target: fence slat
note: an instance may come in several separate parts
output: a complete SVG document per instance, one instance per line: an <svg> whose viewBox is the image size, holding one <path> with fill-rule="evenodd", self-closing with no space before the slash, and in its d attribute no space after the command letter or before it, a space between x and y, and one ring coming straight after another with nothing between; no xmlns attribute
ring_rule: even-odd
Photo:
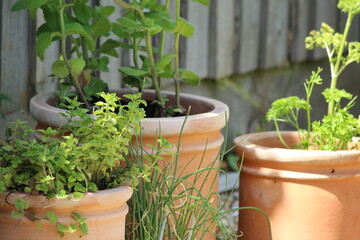
<svg viewBox="0 0 360 240"><path fill-rule="evenodd" d="M208 62L207 60L209 56L208 54L209 34L209 18L210 8L193 1L189 1L187 7L187 17L188 21L194 25L195 29L194 35L190 38L186 38L185 68L198 74L202 78L207 77L208 73Z"/></svg>
<svg viewBox="0 0 360 240"><path fill-rule="evenodd" d="M300 62L306 60L307 56L307 50L305 49L305 45L304 41L310 30L309 29L310 20L309 15L309 8L312 0L295 0L292 6L291 18L293 21L291 24L292 37L291 56L291 62Z"/></svg>
<svg viewBox="0 0 360 240"><path fill-rule="evenodd" d="M210 41L209 64L209 76L212 78L219 78L227 76L233 74L234 38L235 35L234 30L235 29L234 22L234 0L219 1L215 0L211 1L210 12L211 17L210 18L210 36L209 41Z"/></svg>
<svg viewBox="0 0 360 240"><path fill-rule="evenodd" d="M320 29L322 23L325 22L334 28L336 27L337 11L337 0L315 0L315 6L316 12L314 13L315 17L315 19L313 29L318 30ZM326 53L324 49L316 48L315 48L310 55L311 60L312 59L321 59L325 57L326 57Z"/></svg>
<svg viewBox="0 0 360 240"><path fill-rule="evenodd" d="M240 25L238 29L239 33L238 39L239 53L238 57L239 59L235 64L236 73L245 73L254 70L258 68L259 58L260 31L261 27L261 0L242 0L241 2L237 2L238 4L236 12L239 15L235 18L239 19L238 24Z"/></svg>
<svg viewBox="0 0 360 240"><path fill-rule="evenodd" d="M31 57L31 62L28 54L35 52L31 51L34 47L28 37L28 34L32 32L33 27L29 21L27 11L11 12L13 1L1 1L0 5L0 17L1 21L0 28L1 45L0 52L1 57L0 60L0 91L10 96L11 98L12 102L1 102L1 113L9 113L21 108L26 109L29 97L31 84L30 81L30 77L33 73L35 58Z"/></svg>
<svg viewBox="0 0 360 240"><path fill-rule="evenodd" d="M266 10L264 24L265 32L264 30L265 35L262 40L263 49L260 53L260 60L262 68L269 68L283 65L287 60L287 44L288 24L289 0L273 0L269 1L265 0L267 9Z"/></svg>

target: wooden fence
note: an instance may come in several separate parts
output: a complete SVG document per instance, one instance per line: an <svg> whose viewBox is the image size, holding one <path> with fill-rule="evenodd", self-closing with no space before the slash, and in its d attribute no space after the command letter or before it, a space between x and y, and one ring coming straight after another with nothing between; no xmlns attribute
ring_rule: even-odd
<svg viewBox="0 0 360 240"><path fill-rule="evenodd" d="M320 24L324 21L338 29L344 24L345 16L336 9L337 0L211 0L210 8L188 0L184 0L182 13L195 27L195 35L190 39L182 39L181 46L181 63L183 67L198 73L203 78L219 78L236 74L242 74L252 71L266 69L304 61L320 59L324 57L324 51L306 51L304 47L304 39L310 30L319 28ZM13 13L9 10L16 0L0 0L0 7L0 92L7 94L12 98L12 102L1 102L0 109L2 113L8 113L27 106L29 98L37 92L51 91L56 88L56 79L49 78L50 68L50 62L41 63L35 56L34 35L35 24L28 16L26 11ZM111 72L100 76L106 79L111 87L119 87L121 75L117 70L121 65L126 65L130 63L129 53L122 51L120 59L112 59L110 68ZM58 46L54 45L46 53L47 59L55 59L59 56ZM355 19L351 39L359 39L359 19ZM111 0L98 0L98 2L108 4ZM41 16L38 16L37 25L41 23ZM121 13L121 9L118 9L116 19ZM170 42L167 47L172 47Z"/></svg>

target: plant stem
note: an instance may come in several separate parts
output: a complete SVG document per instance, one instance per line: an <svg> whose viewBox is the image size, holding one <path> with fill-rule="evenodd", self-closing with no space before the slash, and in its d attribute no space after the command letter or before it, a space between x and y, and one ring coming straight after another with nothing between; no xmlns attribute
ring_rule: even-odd
<svg viewBox="0 0 360 240"><path fill-rule="evenodd" d="M276 119L274 119L274 123L276 130L276 131L278 135L279 139L284 146L289 149L291 148L286 144L286 143L283 138L282 139L281 133L279 129L279 127Z"/></svg>
<svg viewBox="0 0 360 240"><path fill-rule="evenodd" d="M334 89L336 88L337 82L339 75L339 70L346 41L351 25L354 15L351 13L349 13L346 24L341 42L337 56L337 57L334 69L332 73L332 77L331 82L330 89ZM334 101L330 101L328 105L328 115L333 114L334 110Z"/></svg>
<svg viewBox="0 0 360 240"><path fill-rule="evenodd" d="M67 58L66 47L66 35L65 31L64 14L63 15L64 10L67 5L65 5L63 0L59 0L60 6L59 16L61 33L61 53L63 57L64 62L69 72L71 81L75 88L80 98L84 103L87 109L91 110L91 107L86 98L79 84L78 80L69 63Z"/></svg>
<svg viewBox="0 0 360 240"><path fill-rule="evenodd" d="M81 43L82 47L83 57L86 63L86 68L88 68L89 64L88 48L86 40L84 37L81 37Z"/></svg>
<svg viewBox="0 0 360 240"><path fill-rule="evenodd" d="M180 103L180 83L179 64L179 44L180 34L178 33L176 33L174 37L174 43L175 63L175 73L174 77L175 87L176 107L179 108L181 108ZM180 17L180 8L181 4L180 0L176 0L176 19L177 23Z"/></svg>
<svg viewBox="0 0 360 240"><path fill-rule="evenodd" d="M165 32L163 29L161 32L160 39L159 53L159 57L160 59L163 55L164 57L165 41ZM169 7L169 2L170 4L169 0L166 0L165 5L164 5L167 10ZM161 87L161 78L159 78L159 84Z"/></svg>
<svg viewBox="0 0 360 240"><path fill-rule="evenodd" d="M155 64L154 57L153 53L152 48L151 36L149 32L146 32L145 36L147 52L149 60L150 66L150 73L154 86L158 102L159 100L160 105L163 105L164 103L162 99L160 86L159 85L158 77L155 68Z"/></svg>

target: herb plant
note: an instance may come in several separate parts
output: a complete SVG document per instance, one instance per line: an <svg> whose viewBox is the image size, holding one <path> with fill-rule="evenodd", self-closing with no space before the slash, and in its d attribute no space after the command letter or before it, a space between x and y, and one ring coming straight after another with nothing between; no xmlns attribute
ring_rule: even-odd
<svg viewBox="0 0 360 240"><path fill-rule="evenodd" d="M233 239L237 236L231 226L226 226L228 223L228 214L233 211L237 211L240 209L229 210L226 213L224 209L228 203L229 195L222 200L217 192L204 192L204 182L213 179L210 184L212 185L216 184L216 178L211 178L212 175L227 174L217 167L221 164L225 153L224 149L214 161L192 173L185 174L184 171L188 166L195 163L190 160L185 166L179 166L178 159L181 147L179 145L175 151L176 152L167 150L175 147L165 139L159 136L153 145L149 145L144 149L141 143L141 139L137 139L131 145L127 161L128 163L133 162L140 168L140 172L144 172L149 173L144 177L140 178L140 184L137 185L132 198L128 201L129 209L129 213L127 219L127 231L126 240L145 239L149 240L170 239L185 239L189 240L200 239L206 239L205 234L217 235L217 239ZM163 158L165 154L167 159Z"/></svg>
<svg viewBox="0 0 360 240"><path fill-rule="evenodd" d="M126 75L124 81L133 86L138 87L141 92L144 87L145 80L150 79L156 95L156 101L153 103L157 106L153 115L156 117L163 117L173 112L183 114L184 112L180 104L180 86L181 80L195 86L199 84L200 78L194 73L180 68L179 63L179 44L180 36L191 37L194 32L194 27L185 19L180 16L181 0L175 0L176 8L174 20L171 15L169 9L170 0L166 0L163 5L156 0L131 0L130 3L120 0L115 0L119 5L126 9L125 16L119 19L117 24L114 24L114 33L126 40L130 43L125 47L132 50L133 66L129 67L121 67L120 71ZM162 78L168 78L173 79L175 87L175 106L170 109L166 109L165 104L167 100L161 93L161 86ZM164 52L166 32L174 35L173 52L169 53ZM160 41L158 49L154 48L153 39L154 36L159 36ZM193 0L203 4L208 5L208 0ZM140 45L145 42L145 46ZM144 51L146 55L142 54Z"/></svg>
<svg viewBox="0 0 360 240"><path fill-rule="evenodd" d="M117 187L121 184L126 183L136 186L140 172L136 165L125 164L125 156L128 152L128 148L133 136L140 132L140 121L144 116L144 111L138 106L144 102L139 99L140 95L124 95L131 101L126 105L119 105L119 98L112 94L100 93L104 101L96 103L97 108L92 115L87 114L87 110L81 107L81 103L77 102L77 98L72 99L66 98L69 104L69 112L63 115L68 118L68 125L62 129L53 129L39 130L43 135L40 142L33 138L34 130L26 126L25 122L17 121L9 131L6 139L0 141L0 193L18 191L33 195L43 194L48 198L67 198L82 199L86 193ZM84 228L84 220L75 213L74 217L79 224L66 227L62 226L58 229L61 235L65 232ZM15 205L19 211L12 212L14 217L19 217L32 212L27 210L30 206L20 200ZM57 224L52 213L47 213L44 217L32 216L36 220L49 219L51 223Z"/></svg>
<svg viewBox="0 0 360 240"><path fill-rule="evenodd" d="M294 126L299 132L301 149L337 150L342 149L347 149L348 144L353 138L359 134L359 120L352 115L348 110L354 106L356 97L342 89L337 88L338 79L340 75L348 65L354 62L360 63L360 42L348 42L347 39L351 24L355 16L360 13L360 2L357 0L340 0L337 7L348 15L345 27L343 33L338 33L331 27L324 22L319 31L311 31L309 35L305 40L307 50L316 47L320 47L326 50L330 66L331 74L331 78L330 87L326 89L322 93L328 105L328 112L321 121L311 121L311 108L310 99L315 85L321 85L323 81L320 75L322 68L312 72L310 79L305 82L306 99L301 99L294 96L277 100L273 102L271 108L267 113L267 120L274 121L276 129L279 133L279 137L285 146L289 148L282 138L279 131L278 122L287 122ZM306 110L307 124L307 130L301 129L298 120L299 113L301 109ZM347 104L342 105L342 100L347 100Z"/></svg>
<svg viewBox="0 0 360 240"><path fill-rule="evenodd" d="M19 0L12 6L12 11L28 9L31 16L35 17L37 10L41 8L45 21L37 30L36 47L36 53L43 62L45 50L54 42L59 42L61 55L60 58L53 63L51 69L53 74L61 80L60 90L58 94L60 100L74 94L70 92L70 86L74 87L80 100L84 103L86 108L92 110L92 102L98 92L107 91L108 87L106 83L98 78L99 71L108 72L109 57L105 56L100 56L100 53L110 56L119 57L115 49L119 45L116 41L108 38L111 32L111 23L108 18L116 9L112 6L100 6L93 8L88 5L89 0L41 0L37 1ZM105 37L107 40L100 44L100 37Z"/></svg>

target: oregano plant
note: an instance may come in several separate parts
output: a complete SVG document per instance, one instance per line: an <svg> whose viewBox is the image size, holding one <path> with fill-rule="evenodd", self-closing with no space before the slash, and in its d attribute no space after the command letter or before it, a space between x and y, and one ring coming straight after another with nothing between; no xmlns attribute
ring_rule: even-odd
<svg viewBox="0 0 360 240"><path fill-rule="evenodd" d="M300 138L300 143L299 148L303 149L336 150L348 148L348 144L353 138L359 134L359 119L353 116L349 111L355 104L356 97L342 89L338 89L337 86L339 77L346 67L353 62L360 63L360 42L355 41L349 42L347 39L354 17L360 13L360 2L357 0L339 0L337 7L347 14L347 19L346 24L342 33L336 32L332 27L325 23L322 24L320 30L316 31L311 31L309 35L305 40L306 49L313 49L317 47L323 48L327 53L331 74L330 88L326 88L322 93L328 105L328 113L319 121L311 121L311 114L312 107L310 101L314 86L323 84L323 80L320 75L322 68L312 72L310 79L305 82L306 99L301 99L294 96L277 100L273 102L271 108L267 113L267 120L275 123L276 130L278 131L280 139L286 147L290 147L284 141L281 137L279 130L278 122L288 122L298 130ZM299 124L298 118L300 110L305 110L307 121L307 129L302 129ZM347 101L345 105L342 102Z"/></svg>
<svg viewBox="0 0 360 240"><path fill-rule="evenodd" d="M82 103L78 102L76 97L72 99L65 97L69 111L63 114L68 120L67 126L60 129L49 129L38 130L42 135L40 142L32 137L35 131L27 126L25 121L16 121L8 131L6 139L0 141L0 193L19 191L29 195L43 195L49 198L65 199L63 198L82 199L86 193L117 187L125 183L134 186L138 183L138 177L147 174L140 171L136 164L126 164L126 157L131 139L140 132L140 121L145 117L144 110L138 106L145 103L140 98L140 93L134 95L130 94L124 96L130 102L126 105L122 105L119 98L114 94L100 93L100 97L105 100L96 103L97 108L90 116L87 109L81 108ZM12 216L17 218L25 216L40 223L46 220L56 226L61 236L66 232L73 232L78 230L87 233L86 220L77 213L73 213L74 223L67 225L58 222L53 212L47 212L42 216L38 216L31 210L31 206L23 199L19 199L14 202L17 210L12 212Z"/></svg>

